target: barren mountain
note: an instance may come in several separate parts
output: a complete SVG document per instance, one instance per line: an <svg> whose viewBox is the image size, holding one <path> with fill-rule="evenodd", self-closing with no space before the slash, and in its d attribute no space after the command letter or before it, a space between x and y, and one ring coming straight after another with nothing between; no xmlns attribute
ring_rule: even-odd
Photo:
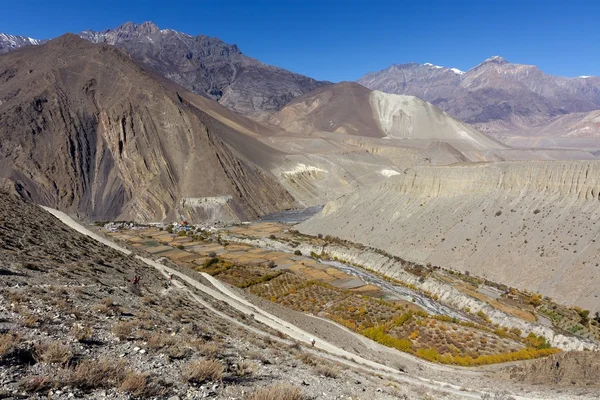
<svg viewBox="0 0 600 400"><path fill-rule="evenodd" d="M264 64L257 60L243 54L237 46L225 43L218 39L203 35L193 36L170 29L160 29L150 21L140 24L128 22L116 28L99 32L87 31L79 33L81 37L95 43L107 43L126 50L137 60L167 78L196 93L218 101L222 104L242 114L258 117L277 110L296 97L329 83L320 81L276 67ZM25 45L41 43L36 40L0 34L0 54Z"/></svg>
<svg viewBox="0 0 600 400"><path fill-rule="evenodd" d="M251 137L271 132L209 100L196 95L140 67L125 53L112 46L92 44L74 35L66 35L44 45L28 47L0 57L0 177L2 184L39 203L93 218L133 218L141 220L158 220L179 218L179 214L202 218L228 220L246 219L293 206L294 200L274 180L267 170L280 154Z"/></svg>
<svg viewBox="0 0 600 400"><path fill-rule="evenodd" d="M454 119L436 107L413 96L393 95L371 90L353 82L342 83L321 88L293 101L272 117L268 121L288 131L300 133L329 132L384 138L416 140L441 140L447 142L467 142L474 148L481 149L502 148L506 147L469 126Z"/></svg>
<svg viewBox="0 0 600 400"><path fill-rule="evenodd" d="M446 111L453 116L475 126L485 132L496 133L514 133L526 131L532 128L545 126L552 118L575 112L587 112L600 109L600 77L588 77L566 78L546 74L535 66L510 63L500 57L494 56L466 72L430 64L419 65L414 63L401 65L394 65L384 70L365 75L358 82L369 88L391 93L413 95L430 102ZM559 130L552 134L563 134Z"/></svg>

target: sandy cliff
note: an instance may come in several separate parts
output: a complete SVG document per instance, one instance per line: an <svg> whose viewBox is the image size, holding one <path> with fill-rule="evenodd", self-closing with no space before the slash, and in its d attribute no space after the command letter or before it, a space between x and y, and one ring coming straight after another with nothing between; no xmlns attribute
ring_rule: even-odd
<svg viewBox="0 0 600 400"><path fill-rule="evenodd" d="M348 195L327 204L322 213L301 225L300 230L309 233L329 234L376 247L411 260L465 271L516 287L543 293L563 303L600 311L600 244L597 240L600 223L600 163L585 161L522 162L411 168L371 189Z"/></svg>

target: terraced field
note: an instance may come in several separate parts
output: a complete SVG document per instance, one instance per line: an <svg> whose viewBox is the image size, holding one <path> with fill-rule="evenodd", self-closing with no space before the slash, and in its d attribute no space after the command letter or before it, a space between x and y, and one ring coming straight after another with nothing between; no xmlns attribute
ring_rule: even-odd
<svg viewBox="0 0 600 400"><path fill-rule="evenodd" d="M474 316L470 322L441 315L430 315L417 305L409 301L392 300L379 288L307 255L289 253L224 241L219 234L170 233L154 228L128 230L111 234L116 239L124 240L134 247L142 248L156 256L164 256L177 263L199 271L206 272L225 282L283 306L302 312L325 317L381 343L435 362L463 365L478 365L538 357L554 353L556 349L550 349L544 339L533 335L523 338L520 331L497 327L490 323L485 314ZM231 228L237 234L243 231L248 237L282 235L282 226L271 223L263 223L254 225Z"/></svg>

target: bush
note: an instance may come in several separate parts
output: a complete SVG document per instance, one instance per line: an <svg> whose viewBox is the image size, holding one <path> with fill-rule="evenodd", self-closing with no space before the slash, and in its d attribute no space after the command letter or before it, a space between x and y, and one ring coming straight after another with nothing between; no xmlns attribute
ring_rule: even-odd
<svg viewBox="0 0 600 400"><path fill-rule="evenodd" d="M148 398L160 394L160 390L158 388L151 384L150 379L148 374L135 372L136 371L130 371L125 376L119 388L120 391L127 393L136 398Z"/></svg>
<svg viewBox="0 0 600 400"><path fill-rule="evenodd" d="M178 245L177 248L180 250L184 250L185 248L186 247L182 245Z"/></svg>
<svg viewBox="0 0 600 400"><path fill-rule="evenodd" d="M250 395L249 400L302 400L303 398L301 391L296 387L292 386L288 384L277 384L277 385L266 387L259 389Z"/></svg>
<svg viewBox="0 0 600 400"><path fill-rule="evenodd" d="M267 265L270 268L275 268L277 266L275 262L272 260L270 260Z"/></svg>
<svg viewBox="0 0 600 400"><path fill-rule="evenodd" d="M378 326L365 329L361 332L363 335L379 343L389 347L392 347L405 352L412 352L412 344L410 340L406 339L399 339L389 335L385 331L384 326Z"/></svg>
<svg viewBox="0 0 600 400"><path fill-rule="evenodd" d="M303 255L301 254L303 253L299 250L295 250L294 253L294 255L299 256Z"/></svg>
<svg viewBox="0 0 600 400"><path fill-rule="evenodd" d="M27 392L44 392L48 391L54 387L55 383L51 377L47 376L35 376L22 379L19 384L20 388Z"/></svg>
<svg viewBox="0 0 600 400"><path fill-rule="evenodd" d="M218 355L220 353L220 349L218 345L214 343L199 343L196 347L199 352L202 356L209 357L214 357Z"/></svg>
<svg viewBox="0 0 600 400"><path fill-rule="evenodd" d="M221 261L216 256L205 261L203 265L204 268L208 268L215 264L219 263ZM210 255L211 253L214 254L212 252L208 254Z"/></svg>
<svg viewBox="0 0 600 400"><path fill-rule="evenodd" d="M83 326L79 326L75 325L71 328L70 333L77 341L82 343L88 341L92 338L93 334L93 332L91 328Z"/></svg>
<svg viewBox="0 0 600 400"><path fill-rule="evenodd" d="M268 237L272 240L275 240L276 238L277 237L273 234L272 234Z"/></svg>
<svg viewBox="0 0 600 400"><path fill-rule="evenodd" d="M61 344L57 342L51 342L53 343L37 345L35 352L35 357L38 362L42 362L50 364L65 364L71 359L72 355L70 348Z"/></svg>
<svg viewBox="0 0 600 400"><path fill-rule="evenodd" d="M208 257L212 258L216 258L217 255L216 252L212 251L208 253Z"/></svg>
<svg viewBox="0 0 600 400"><path fill-rule="evenodd" d="M114 335L121 340L124 340L129 339L133 331L133 324L130 322L118 322L113 326L112 330L111 330Z"/></svg>
<svg viewBox="0 0 600 400"><path fill-rule="evenodd" d="M191 383L200 384L211 381L216 381L222 378L223 372L223 366L219 362L212 360L200 360L198 361L192 361L185 366L182 372L182 376L186 381Z"/></svg>
<svg viewBox="0 0 600 400"><path fill-rule="evenodd" d="M177 236L182 237L187 235L187 233L186 232L182 230L183 231L179 231L177 234Z"/></svg>
<svg viewBox="0 0 600 400"><path fill-rule="evenodd" d="M119 386L123 381L126 375L127 371L125 363L121 360L117 361L110 359L101 359L97 360L83 360L73 369L68 370L64 380L63 384L79 388L86 391L101 388L109 388Z"/></svg>
<svg viewBox="0 0 600 400"><path fill-rule="evenodd" d="M245 377L253 375L257 372L259 368L257 364L251 361L245 360L244 360L236 364L235 363L234 371L235 375L242 377Z"/></svg>
<svg viewBox="0 0 600 400"><path fill-rule="evenodd" d="M318 374L323 376L327 378L331 378L336 379L339 375L339 370L329 365L321 364L319 364L315 369L315 370Z"/></svg>
<svg viewBox="0 0 600 400"><path fill-rule="evenodd" d="M8 333L4 334L0 334L0 358L5 355L9 353L16 348L21 339L19 335Z"/></svg>

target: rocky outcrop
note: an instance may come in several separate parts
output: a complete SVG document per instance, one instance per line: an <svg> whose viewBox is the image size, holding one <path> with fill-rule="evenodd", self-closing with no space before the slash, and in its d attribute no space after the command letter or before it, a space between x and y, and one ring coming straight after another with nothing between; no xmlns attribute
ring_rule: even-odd
<svg viewBox="0 0 600 400"><path fill-rule="evenodd" d="M260 127L245 122L245 118L220 111L221 105L212 105L172 83L158 78L137 65L127 54L109 45L94 45L73 35L67 35L41 46L29 47L0 57L0 121L0 179L3 185L38 203L95 219L134 219L142 221L158 221L176 218L182 213L195 220L211 217L198 209L181 209L180 200L186 198L232 196L224 210L212 214L228 220L245 220L294 206L294 201L269 172L252 161L256 156L268 164L266 147L242 131L257 129L252 135L259 135Z"/></svg>
<svg viewBox="0 0 600 400"><path fill-rule="evenodd" d="M302 232L328 234L379 248L408 260L452 268L522 289L539 292L567 305L577 305L594 310L600 310L598 299L600 295L600 245L597 241L600 212L600 163L580 161L556 162L519 162L439 167L415 167L391 177L374 188L345 196L326 205L322 212L300 226Z"/></svg>
<svg viewBox="0 0 600 400"><path fill-rule="evenodd" d="M327 84L299 74L265 64L242 53L236 45L227 44L216 38L203 35L193 36L170 29L160 29L150 21L140 24L128 22L116 28L100 32L84 31L79 36L95 43L107 43L124 49L136 59L153 70L196 93L218 101L225 106L241 114L259 117L266 113L276 111L295 98L314 89Z"/></svg>

